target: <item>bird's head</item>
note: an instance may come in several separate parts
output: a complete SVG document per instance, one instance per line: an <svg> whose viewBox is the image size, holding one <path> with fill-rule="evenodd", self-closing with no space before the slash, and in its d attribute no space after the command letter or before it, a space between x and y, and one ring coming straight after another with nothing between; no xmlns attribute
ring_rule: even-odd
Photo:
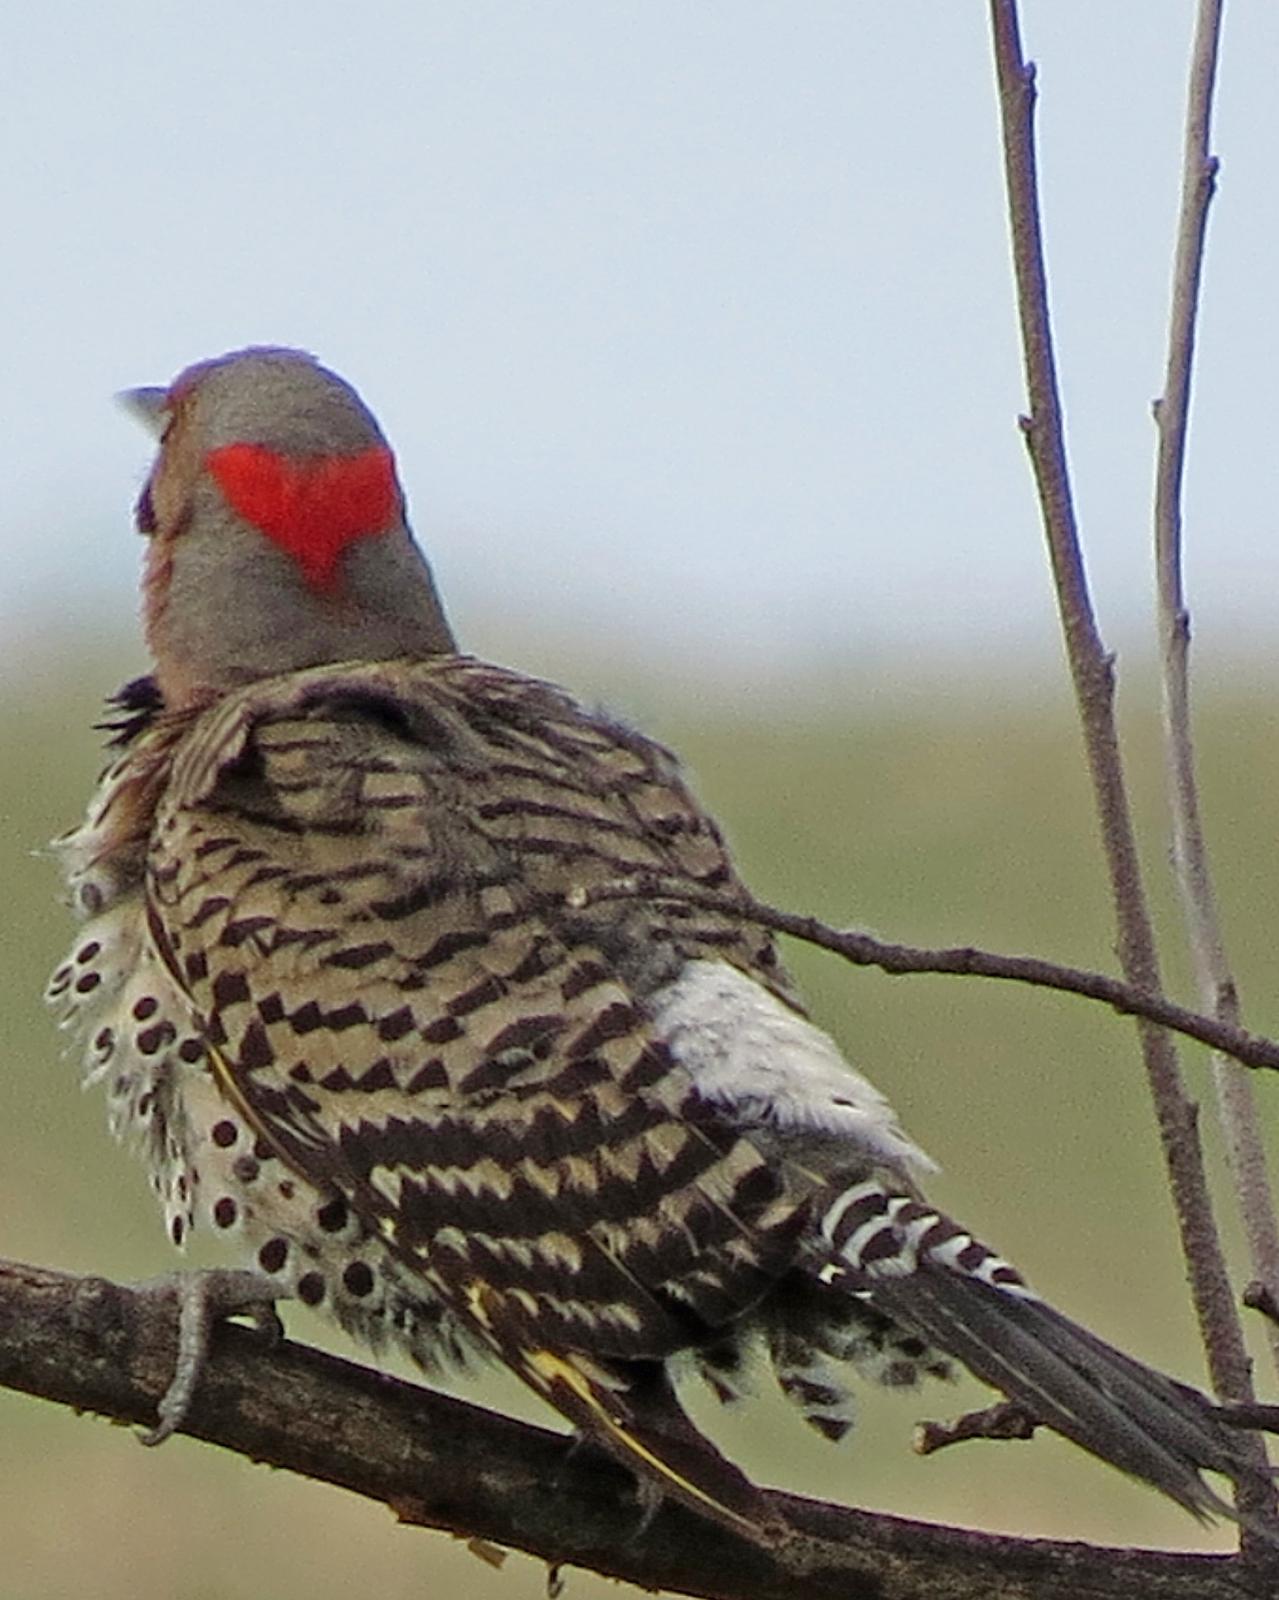
<svg viewBox="0 0 1279 1600"><path fill-rule="evenodd" d="M425 561L412 538L392 454L372 414L349 385L302 351L252 347L189 366L169 387L133 389L120 398L160 438L159 452L137 504L137 527L150 541L143 586L146 633L167 704L184 704L266 676L335 661L383 659L450 652L455 646Z"/></svg>

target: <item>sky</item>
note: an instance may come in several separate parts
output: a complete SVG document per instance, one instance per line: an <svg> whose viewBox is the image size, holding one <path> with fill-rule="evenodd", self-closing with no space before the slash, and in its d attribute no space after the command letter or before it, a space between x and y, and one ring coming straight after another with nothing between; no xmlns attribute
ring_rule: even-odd
<svg viewBox="0 0 1279 1600"><path fill-rule="evenodd" d="M518 663L601 654L655 675L753 690L835 664L851 676L1029 679L1060 656L1035 502L1015 419L1022 404L986 7L947 0L629 0L170 5L53 0L9 17L0 46L3 364L0 391L0 658L7 672L130 630L139 550L129 519L150 446L110 396L129 384L165 382L191 361L254 341L302 345L357 383L394 442L417 527L468 647ZM1069 442L1086 551L1107 642L1140 656L1150 635L1151 398L1160 390L1192 4L1188 0L1025 0L1024 45L1039 64L1042 186ZM1187 485L1188 575L1200 657L1231 663L1268 654L1279 566L1277 461L1269 401L1279 344L1273 284L1279 244L1279 9L1227 6L1215 144L1223 166L1211 223Z"/></svg>

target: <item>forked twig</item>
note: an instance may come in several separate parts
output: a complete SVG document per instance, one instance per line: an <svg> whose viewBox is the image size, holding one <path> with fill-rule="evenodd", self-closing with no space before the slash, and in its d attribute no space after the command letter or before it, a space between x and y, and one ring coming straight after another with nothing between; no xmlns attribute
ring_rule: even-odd
<svg viewBox="0 0 1279 1600"><path fill-rule="evenodd" d="M1111 886L1121 965L1127 980L1146 993L1162 990L1158 959L1140 868L1115 719L1113 661L1101 643L1084 570L1071 493L1049 313L1040 218L1033 120L1035 95L1033 70L1023 58L1016 0L991 0L991 22L1000 106L1013 255L1029 405L1022 427L1035 477ZM1170 1034L1143 1022L1140 1029L1143 1058L1156 1114L1184 1256L1213 1384L1223 1398L1252 1400L1250 1369L1209 1194L1194 1107L1185 1092ZM1257 1520L1270 1514L1274 1500L1266 1488L1238 1490L1240 1510Z"/></svg>
<svg viewBox="0 0 1279 1600"><path fill-rule="evenodd" d="M1266 1283L1255 1280L1247 1285L1241 1297L1242 1303L1250 1309L1256 1310L1272 1324L1279 1327L1279 1299Z"/></svg>

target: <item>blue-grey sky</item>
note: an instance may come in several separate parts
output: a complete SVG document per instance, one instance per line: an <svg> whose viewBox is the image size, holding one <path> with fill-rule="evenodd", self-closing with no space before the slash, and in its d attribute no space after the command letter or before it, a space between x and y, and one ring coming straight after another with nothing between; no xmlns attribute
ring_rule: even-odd
<svg viewBox="0 0 1279 1600"><path fill-rule="evenodd" d="M138 548L128 521L148 442L108 398L122 385L165 381L191 360L251 341L302 344L358 383L396 445L416 523L468 644L534 665L539 639L681 673L701 668L759 684L836 651L851 665L980 673L1057 655L1037 519L1014 415L1022 405L985 6L948 0L629 0L472 0L193 6L52 0L10 21L0 54L3 341L0 625L11 649L43 650L54 618L106 634L129 627ZM1135 651L1148 613L1150 400L1159 388L1191 8L1189 0L1026 0L1025 45L1040 64L1042 164L1054 301L1079 505L1103 621L1111 641ZM1269 5L1228 6L1215 142L1224 166L1212 221L1188 491L1191 590L1202 651L1268 646L1279 567L1271 391L1279 350L1274 288L1279 240L1279 11Z"/></svg>

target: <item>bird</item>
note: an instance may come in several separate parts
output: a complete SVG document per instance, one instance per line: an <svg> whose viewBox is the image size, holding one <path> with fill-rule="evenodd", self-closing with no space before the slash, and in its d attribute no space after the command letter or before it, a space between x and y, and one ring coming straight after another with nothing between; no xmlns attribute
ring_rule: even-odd
<svg viewBox="0 0 1279 1600"><path fill-rule="evenodd" d="M924 1198L929 1162L882 1095L810 1018L769 931L735 908L747 895L723 836L666 748L553 685L462 653L412 532L391 447L355 389L304 351L262 345L214 357L124 399L159 441L134 517L145 542L141 617L153 668L111 700L109 761L79 825L56 842L79 929L48 996L83 1042L86 1078L105 1085L111 1129L139 1149L177 1247L198 1228L229 1242L241 1266L183 1278L179 1363L152 1441L180 1426L197 1384L210 1319L292 1298L329 1315L364 1345L403 1349L429 1374L496 1360L562 1414L578 1437L625 1464L648 1510L670 1498L750 1538L773 1525L761 1490L689 1419L680 1391L692 1375L732 1400L761 1366L825 1439L842 1440L854 1425L853 1376L902 1387L964 1367L1026 1415L1206 1519L1232 1509L1203 1475L1261 1472L1209 1397L1113 1348L1038 1297L1015 1267Z"/></svg>

